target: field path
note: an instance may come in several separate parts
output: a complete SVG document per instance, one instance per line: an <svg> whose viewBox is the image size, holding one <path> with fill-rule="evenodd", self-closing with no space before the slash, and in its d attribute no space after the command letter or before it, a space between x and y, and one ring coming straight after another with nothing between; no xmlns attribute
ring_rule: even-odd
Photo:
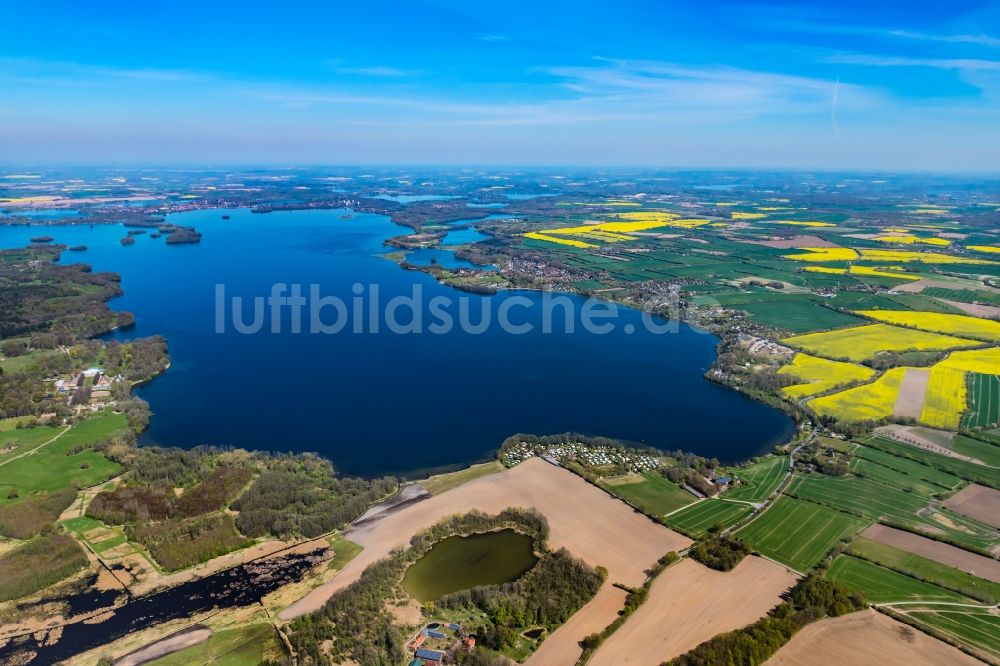
<svg viewBox="0 0 1000 666"><path fill-rule="evenodd" d="M566 470L537 458L531 458L510 469L475 479L446 492L375 515L345 532L346 537L363 546L364 550L333 578L281 612L280 617L286 620L320 609L331 595L355 581L367 566L387 556L393 547L407 545L413 535L448 516L476 509L495 514L507 507L534 507L547 518L550 528L549 546L554 549L563 548L592 566L603 566L609 570L608 582L639 588L646 579L646 570L668 551L681 551L692 543L690 539L678 534L642 515L623 502Z"/></svg>
<svg viewBox="0 0 1000 666"><path fill-rule="evenodd" d="M71 429L71 426L65 426L63 430L49 440L42 443L30 450L24 452L0 462L0 467L10 462L35 453L42 448L52 443L58 439Z"/></svg>

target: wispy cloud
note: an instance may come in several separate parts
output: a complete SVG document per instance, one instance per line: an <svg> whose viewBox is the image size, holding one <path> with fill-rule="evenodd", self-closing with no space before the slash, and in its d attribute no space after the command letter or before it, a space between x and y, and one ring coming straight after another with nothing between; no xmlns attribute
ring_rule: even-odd
<svg viewBox="0 0 1000 666"><path fill-rule="evenodd" d="M827 56L823 59L829 63L860 65L882 67L921 67L950 70L971 71L1000 71L1000 61L980 59L946 58L926 58L890 55L846 53Z"/></svg>

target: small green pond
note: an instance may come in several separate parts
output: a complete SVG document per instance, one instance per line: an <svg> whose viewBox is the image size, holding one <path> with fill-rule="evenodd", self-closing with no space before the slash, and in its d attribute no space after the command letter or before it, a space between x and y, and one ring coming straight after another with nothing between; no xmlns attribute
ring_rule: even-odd
<svg viewBox="0 0 1000 666"><path fill-rule="evenodd" d="M455 536L444 539L436 544L407 570L403 580L403 586L410 595L420 601L435 600L446 594L479 586L496 584L515 580L529 570L537 560L533 551L533 539L511 529L472 535L467 537Z"/></svg>

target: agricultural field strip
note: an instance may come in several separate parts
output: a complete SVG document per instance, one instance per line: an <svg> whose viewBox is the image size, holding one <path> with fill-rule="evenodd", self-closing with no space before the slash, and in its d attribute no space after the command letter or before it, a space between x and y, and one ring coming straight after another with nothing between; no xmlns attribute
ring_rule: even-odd
<svg viewBox="0 0 1000 666"><path fill-rule="evenodd" d="M927 499L894 488L863 479L832 479L828 481L815 478L797 476L787 490L791 495L837 509L851 509L869 519L879 521L891 517L905 524L930 528L927 533L934 534L946 533L953 539L986 550L996 544L997 532L991 526L943 509L937 509L936 512L947 518L955 527L947 526L917 514L927 508Z"/></svg>
<svg viewBox="0 0 1000 666"><path fill-rule="evenodd" d="M980 604L961 594L933 584L927 583L866 560L847 555L841 555L834 561L827 574L832 579L864 593L876 604L888 604L904 602L951 602L967 604L974 607L989 608L988 604Z"/></svg>
<svg viewBox="0 0 1000 666"><path fill-rule="evenodd" d="M855 533L867 526L868 521L853 515L842 513L830 508L789 497L780 497L750 522L739 529L736 534L762 552L789 566L794 565L806 570L812 567L848 531ZM799 547L790 553L781 551L786 545L795 543L801 535L799 531L804 528L811 532L811 538L801 540ZM816 551L803 560L796 560L807 547ZM813 520L823 514L827 514L821 529L814 529L818 523ZM771 537L785 532L785 537L776 543L768 542ZM788 521L792 521L792 529L785 530ZM832 527L836 528L828 534L827 530ZM774 524L768 529L769 522Z"/></svg>
<svg viewBox="0 0 1000 666"><path fill-rule="evenodd" d="M749 487L743 486L737 487L723 493L719 498L725 500L739 500L757 502L767 499L779 485L787 473L788 463L784 456L775 456L774 458L741 470L735 469L729 471L743 479L744 484L749 483Z"/></svg>
<svg viewBox="0 0 1000 666"><path fill-rule="evenodd" d="M853 455L873 462L908 475L912 475L922 480L941 487L947 490L956 490L966 482L962 478L913 460L896 456L878 449L863 445L855 442L855 447L852 451Z"/></svg>
<svg viewBox="0 0 1000 666"><path fill-rule="evenodd" d="M984 613L937 609L930 611L926 610L906 612L908 616L949 635L961 643L966 643L995 656L1000 655L1000 650L997 646L996 636L1000 633L1000 620L997 616Z"/></svg>

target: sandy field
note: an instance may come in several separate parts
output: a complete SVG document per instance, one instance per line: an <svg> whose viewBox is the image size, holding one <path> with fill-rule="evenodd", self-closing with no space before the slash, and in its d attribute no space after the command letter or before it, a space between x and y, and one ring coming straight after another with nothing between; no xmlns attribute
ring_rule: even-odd
<svg viewBox="0 0 1000 666"><path fill-rule="evenodd" d="M985 579L1000 583L1000 562L956 547L904 531L881 525L875 524L866 529L861 535L865 537L959 569Z"/></svg>
<svg viewBox="0 0 1000 666"><path fill-rule="evenodd" d="M952 666L972 666L982 664L978 660L945 643L907 626L872 609L867 609L837 618L829 618L810 624L798 633L769 660L765 662L766 666L883 666L890 663L911 666L938 666L944 664Z"/></svg>
<svg viewBox="0 0 1000 666"><path fill-rule="evenodd" d="M842 247L835 243L826 239L812 235L802 235L789 238L763 241L757 240L739 240L739 242L764 246L779 249L791 249L807 247Z"/></svg>
<svg viewBox="0 0 1000 666"><path fill-rule="evenodd" d="M593 566L601 565L608 569L610 581L636 587L643 583L646 569L668 551L684 549L691 540L657 524L574 474L537 458L531 458L511 469L476 479L439 495L402 506L397 510L383 512L346 532L347 538L363 546L364 550L330 581L318 587L279 614L282 619L289 619L319 609L332 594L357 579L368 565L387 556L393 547L406 545L413 534L448 516L475 509L494 514L508 507L533 507L546 516L550 527L549 546L555 549L565 547L569 552Z"/></svg>
<svg viewBox="0 0 1000 666"><path fill-rule="evenodd" d="M996 527L1000 528L1000 491L975 484L971 484L943 502L945 507L958 513L981 521Z"/></svg>
<svg viewBox="0 0 1000 666"><path fill-rule="evenodd" d="M983 318L1000 318L1000 307L980 304L968 303L939 298L935 298L939 301L957 308L970 315Z"/></svg>
<svg viewBox="0 0 1000 666"><path fill-rule="evenodd" d="M544 640L538 650L525 662L526 666L572 665L578 660L582 653L579 643L583 637L601 631L615 620L624 605L627 594L624 590L613 586L610 582L606 582L590 602L589 602L551 635Z"/></svg>
<svg viewBox="0 0 1000 666"><path fill-rule="evenodd" d="M901 417L911 417L916 419L920 417L927 387L929 383L930 371L923 369L912 369L906 371L901 383L894 410L894 415Z"/></svg>
<svg viewBox="0 0 1000 666"><path fill-rule="evenodd" d="M198 644L206 642L211 638L212 632L209 628L203 625L196 625L145 646L118 659L114 662L116 666L138 666Z"/></svg>
<svg viewBox="0 0 1000 666"><path fill-rule="evenodd" d="M955 289L970 288L985 291L990 291L996 293L1000 293L1000 289L987 285L967 280L963 281L951 281L922 279L895 286L893 289L897 291L916 293L920 293L926 288L934 288L934 287Z"/></svg>
<svg viewBox="0 0 1000 666"><path fill-rule="evenodd" d="M684 653L717 634L743 627L754 622L782 601L779 596L796 583L797 577L783 566L756 556L748 556L731 572L720 572L710 569L691 559L687 559L669 568L654 581L647 600L597 651L588 666L615 666L620 664L655 665Z"/></svg>

